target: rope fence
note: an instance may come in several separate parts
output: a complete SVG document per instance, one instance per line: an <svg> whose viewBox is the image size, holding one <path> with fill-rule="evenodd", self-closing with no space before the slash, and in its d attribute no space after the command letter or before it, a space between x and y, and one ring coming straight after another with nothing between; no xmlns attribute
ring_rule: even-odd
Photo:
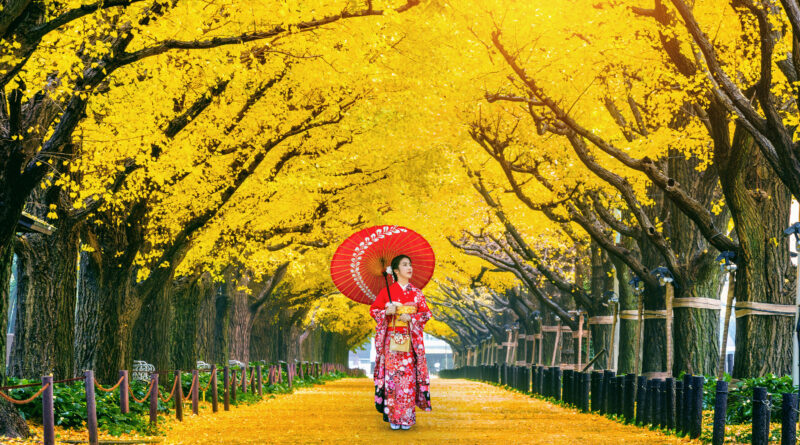
<svg viewBox="0 0 800 445"><path fill-rule="evenodd" d="M105 387L95 377L93 371L88 370L78 377L54 381L52 376L43 376L41 383L31 383L0 387L0 398L16 405L23 405L31 403L41 397L42 408L43 440L44 445L55 445L54 384L84 381L84 385L87 414L86 426L90 444L99 444L95 389L107 394L119 391L119 401L120 411L124 414L129 413L129 400L142 405L149 402L150 424L156 424L158 403L168 404L172 399L178 420L183 420L183 404L191 400L193 414L199 415L199 392L203 391L203 401L207 391L211 390L212 412L216 413L218 409L218 374L220 370L213 364L210 369L191 369L192 377L188 393L184 396L180 373L187 371L175 370L171 392L165 397L159 389L159 374L166 374L166 371L156 371L154 367L143 362L136 362L132 374L127 370L120 370L119 378L113 386ZM246 392L249 385L252 393L262 397L264 380L265 375L269 386L282 382L282 372L285 366L288 385L291 389L292 379L297 373L297 364L281 362L277 365L268 365L268 373L261 372L263 365L249 366L241 364L234 367L226 366L222 369L223 377L222 387L225 410L229 410L230 401L235 402L237 385L241 386L242 392ZM324 363L305 363L300 364L301 375L313 375L317 377L337 371L356 376L356 372L340 364ZM138 398L129 378L131 374L138 380L143 381L149 374L149 380L142 398ZM40 387L32 396L20 400L15 399L8 391ZM200 373L211 373L205 386L200 383ZM307 368L321 371L307 372L303 373ZM237 376L237 368L241 368L241 376Z"/></svg>
<svg viewBox="0 0 800 445"><path fill-rule="evenodd" d="M11 403L17 405L21 405L26 404L31 402L40 396L44 391L50 387L49 383L40 388L35 394L27 399L21 400L16 400L2 392L0 392L0 397L1 397Z"/></svg>

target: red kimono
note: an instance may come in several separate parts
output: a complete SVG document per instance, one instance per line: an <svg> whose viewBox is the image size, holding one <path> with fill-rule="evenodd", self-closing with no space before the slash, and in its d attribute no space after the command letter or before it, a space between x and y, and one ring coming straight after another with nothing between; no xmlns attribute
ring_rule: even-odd
<svg viewBox="0 0 800 445"><path fill-rule="evenodd" d="M416 419L415 406L430 412L431 406L429 388L430 379L428 373L423 340L423 331L425 323L432 317L422 292L409 283L405 290L396 282L390 285L392 302L417 306L417 313L411 314L406 331L410 334L411 348L410 352L397 352L389 350L391 324L393 316L385 314L385 307L388 301L386 288L382 289L371 306L370 312L376 323L376 359L374 375L376 409L383 414L383 420L398 425L413 425ZM397 327L401 332L405 328Z"/></svg>

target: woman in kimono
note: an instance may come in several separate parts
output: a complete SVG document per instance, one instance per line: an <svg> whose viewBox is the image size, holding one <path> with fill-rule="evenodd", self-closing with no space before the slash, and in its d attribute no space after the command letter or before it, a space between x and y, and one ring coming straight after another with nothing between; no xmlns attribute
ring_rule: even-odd
<svg viewBox="0 0 800 445"><path fill-rule="evenodd" d="M415 406L426 411L431 411L429 387L429 377L423 341L423 329L426 322L432 317L422 292L409 283L412 273L411 259L405 255L399 255L391 261L391 271L395 282L380 291L370 308L371 316L376 320L376 359L374 375L376 409L383 414L383 420L390 423L392 429L409 429L416 421Z"/></svg>

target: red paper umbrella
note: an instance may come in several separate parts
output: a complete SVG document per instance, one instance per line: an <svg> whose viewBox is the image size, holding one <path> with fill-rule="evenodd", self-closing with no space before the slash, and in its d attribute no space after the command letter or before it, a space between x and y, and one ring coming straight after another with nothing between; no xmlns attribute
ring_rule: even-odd
<svg viewBox="0 0 800 445"><path fill-rule="evenodd" d="M435 256L430 244L419 234L407 228L393 225L383 225L364 229L348 237L338 248L331 261L331 276L335 285L345 296L360 303L371 304L381 289L387 286L383 273L394 257L401 254L407 255L411 259L413 271L410 283L421 290L432 277L435 264ZM393 283L393 277L389 275L389 284Z"/></svg>

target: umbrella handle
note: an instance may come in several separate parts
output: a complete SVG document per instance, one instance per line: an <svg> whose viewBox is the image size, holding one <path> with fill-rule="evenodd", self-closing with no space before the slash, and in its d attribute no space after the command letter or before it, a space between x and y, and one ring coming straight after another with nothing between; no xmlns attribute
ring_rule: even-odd
<svg viewBox="0 0 800 445"><path fill-rule="evenodd" d="M386 271L383 271L383 275L386 283L386 285L387 294L390 304L392 301L390 293L388 279L388 275Z"/></svg>

